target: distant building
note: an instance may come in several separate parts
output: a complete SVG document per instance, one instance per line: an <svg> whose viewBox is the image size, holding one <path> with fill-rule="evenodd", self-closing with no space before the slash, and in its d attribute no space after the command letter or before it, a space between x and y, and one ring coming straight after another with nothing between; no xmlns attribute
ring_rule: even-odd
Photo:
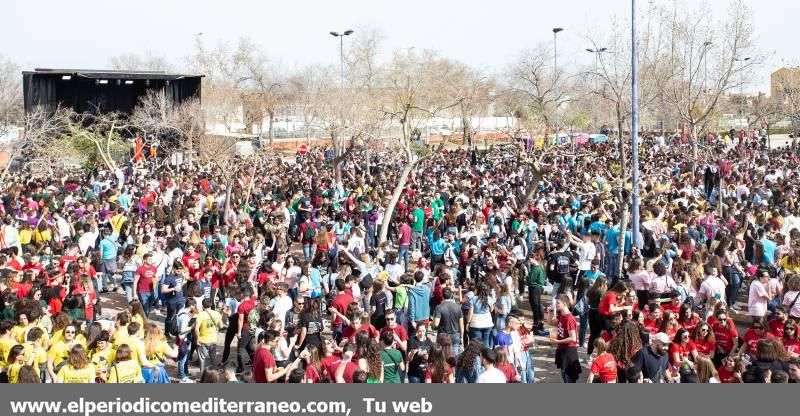
<svg viewBox="0 0 800 416"><path fill-rule="evenodd" d="M771 96L780 100L784 100L786 95L790 93L796 93L800 88L800 67L790 68L785 67L779 69L772 73L770 77L771 85Z"/></svg>
<svg viewBox="0 0 800 416"><path fill-rule="evenodd" d="M59 105L68 107L79 113L92 112L117 112L123 114L130 114L142 96L146 95L148 90L164 91L168 102L172 105L177 105L191 98L201 99L201 75L172 74L161 71L128 71L106 70L56 69L44 69L38 68L33 71L23 71L24 108L27 114L37 106L52 109Z"/></svg>

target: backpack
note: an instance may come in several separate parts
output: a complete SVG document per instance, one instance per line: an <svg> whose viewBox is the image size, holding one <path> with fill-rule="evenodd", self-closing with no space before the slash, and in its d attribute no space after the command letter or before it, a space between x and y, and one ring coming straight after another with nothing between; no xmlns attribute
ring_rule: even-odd
<svg viewBox="0 0 800 416"><path fill-rule="evenodd" d="M180 327L178 321L178 316L182 314L176 312L166 323L166 327L167 335L172 336L178 336L180 333Z"/></svg>
<svg viewBox="0 0 800 416"><path fill-rule="evenodd" d="M312 223L307 223L303 233L302 237L304 241L310 241L313 243L316 236L316 230L313 225L310 224Z"/></svg>
<svg viewBox="0 0 800 416"><path fill-rule="evenodd" d="M570 257L563 253L556 257L556 270L558 274L564 275L570 273Z"/></svg>

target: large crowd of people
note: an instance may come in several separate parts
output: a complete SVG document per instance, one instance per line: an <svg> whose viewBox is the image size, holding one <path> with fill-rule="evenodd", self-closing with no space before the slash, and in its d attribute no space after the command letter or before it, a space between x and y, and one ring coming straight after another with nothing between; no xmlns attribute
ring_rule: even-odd
<svg viewBox="0 0 800 416"><path fill-rule="evenodd" d="M216 383L534 383L534 360L554 362L562 382L780 383L800 381L800 202L800 149L794 143L778 149L763 149L749 133L723 138L708 137L695 157L690 142L655 138L641 147L640 228L633 233L625 211L631 192L622 175L615 144L582 145L573 153L557 147L536 149L525 143L486 150L458 149L438 151L415 166L392 211L387 209L405 162L389 149L354 152L341 160L322 147L290 160L265 156L224 165L211 161L172 166L167 159L133 160L114 171L90 171L49 178L27 170L8 175L0 190L0 292L0 381L12 383ZM530 162L533 156L549 168L544 173Z"/></svg>

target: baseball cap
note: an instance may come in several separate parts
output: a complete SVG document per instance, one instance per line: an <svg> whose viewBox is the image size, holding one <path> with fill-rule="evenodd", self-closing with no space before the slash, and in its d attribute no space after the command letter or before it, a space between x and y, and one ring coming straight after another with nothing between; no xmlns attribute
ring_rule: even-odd
<svg viewBox="0 0 800 416"><path fill-rule="evenodd" d="M671 341L669 337L666 333L660 332L661 333L657 333L653 339L654 341L658 341L667 344L671 343Z"/></svg>

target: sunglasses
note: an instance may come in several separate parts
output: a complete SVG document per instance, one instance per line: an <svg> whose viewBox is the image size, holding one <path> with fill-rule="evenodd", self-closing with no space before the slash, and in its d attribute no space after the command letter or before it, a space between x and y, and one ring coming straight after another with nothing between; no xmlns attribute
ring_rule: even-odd
<svg viewBox="0 0 800 416"><path fill-rule="evenodd" d="M388 322L396 321L395 320L395 318L386 318L385 320Z"/></svg>
<svg viewBox="0 0 800 416"><path fill-rule="evenodd" d="M74 334L77 332L75 331L64 331L65 334Z"/></svg>
<svg viewBox="0 0 800 416"><path fill-rule="evenodd" d="M759 330L763 330L764 329L763 326L754 326L753 329Z"/></svg>

